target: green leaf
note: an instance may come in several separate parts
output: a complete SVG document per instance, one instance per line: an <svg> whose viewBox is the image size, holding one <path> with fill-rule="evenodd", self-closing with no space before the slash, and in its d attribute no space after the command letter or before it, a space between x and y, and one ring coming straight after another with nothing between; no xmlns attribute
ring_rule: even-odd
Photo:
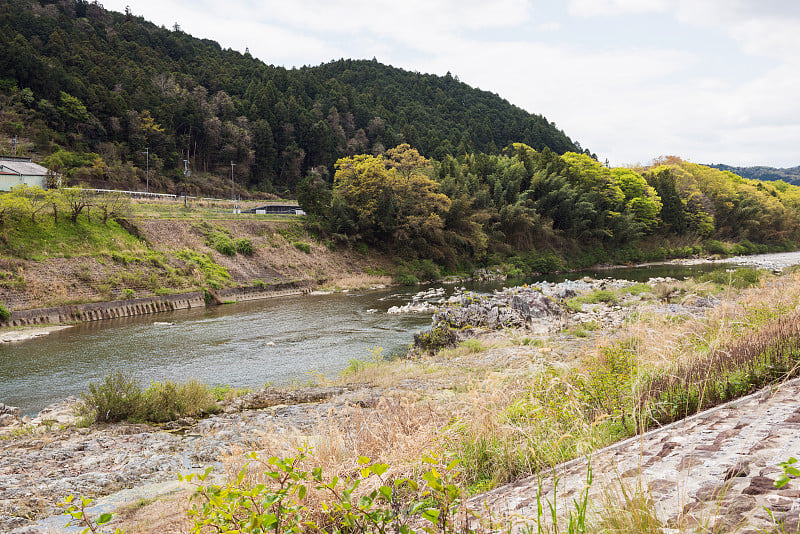
<svg viewBox="0 0 800 534"><path fill-rule="evenodd" d="M785 474L781 474L775 479L774 484L773 482L774 487L779 489L785 486L790 482L790 478Z"/></svg>
<svg viewBox="0 0 800 534"><path fill-rule="evenodd" d="M392 499L392 495L393 493L391 488L387 486L381 486L378 490L381 495L387 500L391 500Z"/></svg>
<svg viewBox="0 0 800 534"><path fill-rule="evenodd" d="M456 466L460 464L460 459L455 459L447 465L446 469L449 471L453 470Z"/></svg>
<svg viewBox="0 0 800 534"><path fill-rule="evenodd" d="M108 513L103 513L98 517L97 522L98 525L102 525L108 523L112 518L112 514Z"/></svg>
<svg viewBox="0 0 800 534"><path fill-rule="evenodd" d="M298 497L300 500L304 499L307 493L307 487L304 485L299 485L298 488Z"/></svg>
<svg viewBox="0 0 800 534"><path fill-rule="evenodd" d="M370 469L373 473L379 476L383 475L388 469L389 468L388 464L382 463L376 463L371 466Z"/></svg>
<svg viewBox="0 0 800 534"><path fill-rule="evenodd" d="M437 524L439 520L440 510L432 508L429 508L422 512L420 516L432 523Z"/></svg>
<svg viewBox="0 0 800 534"><path fill-rule="evenodd" d="M365 465L367 464L371 461L370 458L364 456L360 456L358 459L359 466L360 465Z"/></svg>

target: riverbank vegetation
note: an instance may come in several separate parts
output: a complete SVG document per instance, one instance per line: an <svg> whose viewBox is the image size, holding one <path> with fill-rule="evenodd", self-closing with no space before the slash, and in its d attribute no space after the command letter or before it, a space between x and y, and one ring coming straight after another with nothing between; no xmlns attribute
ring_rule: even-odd
<svg viewBox="0 0 800 534"><path fill-rule="evenodd" d="M91 383L83 399L82 414L86 423L147 422L157 423L175 420L184 417L197 417L211 414L219 411L213 391L206 386L195 381L176 383L171 381L151 383L149 387L142 389L138 382L119 373L113 373L100 383Z"/></svg>
<svg viewBox="0 0 800 534"><path fill-rule="evenodd" d="M378 402L344 408L312 430L265 437L258 447L267 462L234 453L224 458L228 482L201 485L206 492L223 492L232 498L198 505L195 519L223 521L227 510L243 521L250 516L240 507L228 510L238 497L275 478L264 472L299 473L293 484L314 486L320 483L309 474L317 471L351 482L364 477L352 494L352 502L368 503L371 512L383 511L381 498L358 502L355 496L370 495L388 480L416 480L422 491L430 477L421 476L431 466L420 459L431 457L446 458L453 496L465 497L532 474L548 473L556 464L582 456L607 445L798 375L800 324L796 311L800 298L800 273L774 276L748 269L719 280L664 281L645 289L641 283L612 292L619 305L630 308L628 323L617 331L594 328L587 339L568 332L536 334L522 330L504 330L458 343L455 347L412 359L383 360L378 349L373 360L351 364L339 382L367 384L384 392ZM281 505L290 506L303 521L319 515L317 498L307 499L276 489ZM664 311L667 304L675 308L711 299L718 303L703 314ZM584 306L602 306L613 299L587 298ZM639 511L655 521L655 511L643 500ZM375 485L366 480L374 475L369 466L379 466L381 473ZM398 503L412 502L414 493L400 493ZM609 521L611 516L605 518L585 515L584 521ZM268 483L258 495L273 495ZM297 460L297 447L304 448L303 457ZM581 514L581 507L566 512Z"/></svg>
<svg viewBox="0 0 800 534"><path fill-rule="evenodd" d="M664 158L645 168L609 168L586 155L572 152L559 155L545 148L540 151L515 142L498 155L472 154L432 161L406 143L379 155L352 156L338 160L332 186L312 172L298 187L298 200L312 218L311 227L340 242L365 243L408 260L431 261L446 272L469 271L477 267L501 265L508 274L531 274L586 267L601 263L624 263L652 261L703 254L746 254L794 249L800 236L800 188L781 182L763 183L672 157Z"/></svg>

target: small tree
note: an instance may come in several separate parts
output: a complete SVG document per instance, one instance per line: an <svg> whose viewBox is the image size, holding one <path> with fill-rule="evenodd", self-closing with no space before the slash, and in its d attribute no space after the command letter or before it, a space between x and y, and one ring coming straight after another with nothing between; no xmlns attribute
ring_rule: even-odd
<svg viewBox="0 0 800 534"><path fill-rule="evenodd" d="M115 192L110 193L105 193L96 195L93 200L94 209L100 212L103 224L106 224L109 217L116 217L124 215L129 211L130 205L130 201L128 197L121 193Z"/></svg>
<svg viewBox="0 0 800 534"><path fill-rule="evenodd" d="M61 189L61 194L70 211L70 218L73 223L76 223L79 216L85 209L87 213L87 217L89 217L89 211L93 205L93 194L89 191L81 187L70 187Z"/></svg>
<svg viewBox="0 0 800 534"><path fill-rule="evenodd" d="M17 197L23 200L33 223L36 224L36 215L40 212L50 206L46 192L40 186L30 186L23 184L12 188L12 194Z"/></svg>

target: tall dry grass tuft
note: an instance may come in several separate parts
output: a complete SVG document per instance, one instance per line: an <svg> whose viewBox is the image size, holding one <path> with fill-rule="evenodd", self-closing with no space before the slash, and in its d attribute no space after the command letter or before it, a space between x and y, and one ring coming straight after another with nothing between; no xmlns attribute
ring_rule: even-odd
<svg viewBox="0 0 800 534"><path fill-rule="evenodd" d="M662 534L664 530L664 525L658 517L653 501L647 489L640 478L631 484L621 480L604 486L602 492L596 512L598 529L602 532L609 534Z"/></svg>

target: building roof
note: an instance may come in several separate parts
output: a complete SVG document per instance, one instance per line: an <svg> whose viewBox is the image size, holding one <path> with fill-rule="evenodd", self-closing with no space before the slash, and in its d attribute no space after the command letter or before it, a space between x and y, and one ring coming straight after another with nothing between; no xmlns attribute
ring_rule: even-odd
<svg viewBox="0 0 800 534"><path fill-rule="evenodd" d="M43 176L47 174L48 169L29 160L21 162L19 158L10 159L0 158L0 170L7 174L9 170L14 174L30 176Z"/></svg>

